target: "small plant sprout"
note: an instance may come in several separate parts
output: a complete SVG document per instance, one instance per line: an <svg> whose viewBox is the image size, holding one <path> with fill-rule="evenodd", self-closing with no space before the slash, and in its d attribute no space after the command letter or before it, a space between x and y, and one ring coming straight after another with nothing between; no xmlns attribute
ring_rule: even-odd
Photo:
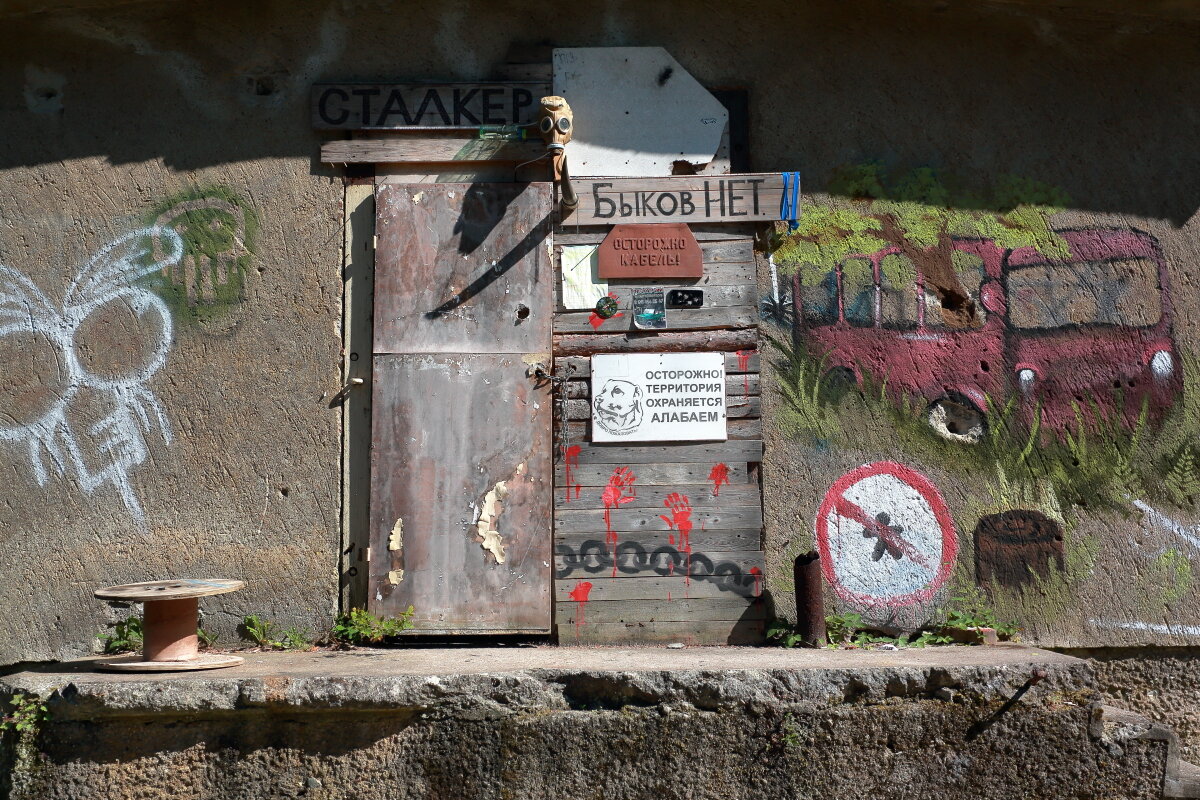
<svg viewBox="0 0 1200 800"><path fill-rule="evenodd" d="M112 655L138 651L142 649L143 643L143 624L140 616L133 616L111 624L112 632L99 634L97 638L101 644L103 653L107 655Z"/></svg>
<svg viewBox="0 0 1200 800"><path fill-rule="evenodd" d="M204 630L203 627L197 627L197 637L199 645L202 649L211 649L215 646L219 637L215 634L210 633Z"/></svg>
<svg viewBox="0 0 1200 800"><path fill-rule="evenodd" d="M410 605L400 616L389 618L381 617L363 609L352 609L347 613L339 616L333 628L332 637L336 643L354 645L366 645L377 644L404 631L412 628L411 618L415 609Z"/></svg>
<svg viewBox="0 0 1200 800"><path fill-rule="evenodd" d="M277 648L286 650L303 651L311 649L313 645L313 637L310 632L302 630L294 626L284 630L281 638L272 644Z"/></svg>
<svg viewBox="0 0 1200 800"><path fill-rule="evenodd" d="M246 615L243 620L240 631L244 637L253 642L259 647L270 648L275 647L271 637L272 622L256 615Z"/></svg>
<svg viewBox="0 0 1200 800"><path fill-rule="evenodd" d="M865 627L865 623L861 615L855 612L845 612L826 616L826 629L829 642L833 645L850 644L852 637Z"/></svg>
<svg viewBox="0 0 1200 800"><path fill-rule="evenodd" d="M10 700L10 707L7 713L0 717L0 732L14 731L22 735L32 735L36 733L42 722L48 719L49 715L47 707L39 696L34 694L19 694L13 694Z"/></svg>

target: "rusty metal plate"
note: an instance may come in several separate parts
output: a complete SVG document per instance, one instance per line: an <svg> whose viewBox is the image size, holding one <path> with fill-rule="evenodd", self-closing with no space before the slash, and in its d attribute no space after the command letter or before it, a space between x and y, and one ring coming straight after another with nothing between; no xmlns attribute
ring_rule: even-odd
<svg viewBox="0 0 1200 800"><path fill-rule="evenodd" d="M704 269L702 252L688 225L684 223L665 223L661 224L616 224L607 235L598 249L599 277L605 279L640 278L681 278L694 279L703 277Z"/></svg>
<svg viewBox="0 0 1200 800"><path fill-rule="evenodd" d="M393 615L413 605L416 630L466 633L488 631L548 631L551 623L552 503L551 423L553 406L549 391L526 376L526 364L517 355L419 355L378 355L374 360L374 383L371 515L370 610Z"/></svg>
<svg viewBox="0 0 1200 800"><path fill-rule="evenodd" d="M550 184L479 183L475 184L387 184L377 188L374 353L524 353L549 351L553 318L555 277L548 251L552 207Z"/></svg>

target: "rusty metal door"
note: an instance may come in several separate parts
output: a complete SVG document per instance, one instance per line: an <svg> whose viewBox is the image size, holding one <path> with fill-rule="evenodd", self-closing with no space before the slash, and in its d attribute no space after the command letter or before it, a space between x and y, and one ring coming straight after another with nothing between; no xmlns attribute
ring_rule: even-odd
<svg viewBox="0 0 1200 800"><path fill-rule="evenodd" d="M548 253L551 201L549 184L384 184L377 189L372 416L371 542L369 609L391 615L413 606L415 633L544 632L551 626L552 404L549 388L529 376L534 363L550 364L555 278Z"/></svg>

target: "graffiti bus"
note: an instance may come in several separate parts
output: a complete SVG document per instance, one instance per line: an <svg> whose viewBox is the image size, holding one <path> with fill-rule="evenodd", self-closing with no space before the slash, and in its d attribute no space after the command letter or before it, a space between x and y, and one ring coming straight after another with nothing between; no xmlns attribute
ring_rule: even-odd
<svg viewBox="0 0 1200 800"><path fill-rule="evenodd" d="M971 443L982 437L989 403L1005 403L1016 391L1028 420L1037 409L1042 426L1061 433L1097 413L1134 428L1144 406L1152 423L1160 420L1182 388L1181 367L1172 336L1172 313L1166 264L1156 239L1136 230L1085 229L1059 232L1070 248L1070 257L1054 261L1031 247L1006 250L983 238L955 241L952 266L974 309L966 316L941 307L937 293L930 291L920 270L896 247L847 258L832 270L803 267L793 278L794 323L809 352L825 356L826 373L860 382L866 376L885 380L888 393L894 401L903 396L924 398L930 425L946 438Z"/></svg>

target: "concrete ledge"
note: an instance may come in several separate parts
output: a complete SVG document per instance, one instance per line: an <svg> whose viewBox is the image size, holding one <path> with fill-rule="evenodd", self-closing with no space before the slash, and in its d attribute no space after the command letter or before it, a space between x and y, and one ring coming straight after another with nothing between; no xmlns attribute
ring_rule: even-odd
<svg viewBox="0 0 1200 800"><path fill-rule="evenodd" d="M803 797L842 798L1162 798L1169 742L1145 735L1140 720L1105 720L1087 661L1031 648L1011 646L894 651L821 651L744 648L550 648L418 649L249 654L245 665L215 672L144 676L94 672L95 660L47 666L0 678L0 692L31 692L48 697L51 717L33 737L9 738L0 749L0 797L10 800L188 797L247 800L302 797L343 800L599 798L606 800L768 800ZM1028 681L1036 667L1048 673L1035 687Z"/></svg>
<svg viewBox="0 0 1200 800"><path fill-rule="evenodd" d="M96 672L97 658L68 662L0 678L0 691L33 693L50 698L54 719L85 719L103 715L230 711L259 707L310 711L433 707L460 701L500 704L511 710L526 708L605 708L680 703L708 711L750 703L806 702L827 705L851 702L878 703L891 698L955 699L961 702L987 702L1008 697L1040 666L1049 673L1041 690L1075 691L1091 685L1091 668L1084 660L1010 643L997 647L948 647L886 651L819 650L717 647L705 648L574 648L552 647L465 649L426 648L299 653L251 653L243 666L213 671L148 674Z"/></svg>

